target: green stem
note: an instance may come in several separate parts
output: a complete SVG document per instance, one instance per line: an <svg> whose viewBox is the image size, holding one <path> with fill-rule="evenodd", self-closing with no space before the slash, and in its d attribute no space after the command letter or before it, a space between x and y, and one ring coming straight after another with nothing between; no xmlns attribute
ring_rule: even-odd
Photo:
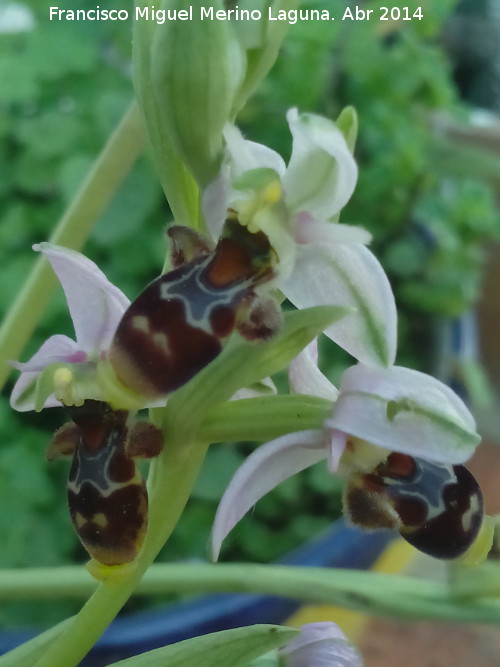
<svg viewBox="0 0 500 667"><path fill-rule="evenodd" d="M471 597L457 599L454 589L444 582L356 570L272 565L243 564L160 564L151 566L136 589L141 594L236 592L257 593L283 596L320 604L333 604L365 613L405 619L429 619L500 624L500 599L495 595ZM82 595L89 592L95 584L81 567L48 570L40 569L26 572L27 580L22 582L22 571L13 575L19 579L18 588L27 597L30 593L28 585L38 584L37 591L47 597L57 592L59 573L72 582L71 593ZM0 579L2 593L8 593L9 585L6 572ZM116 584L110 588L114 594L122 589ZM49 663L56 665L63 664L67 667L73 662ZM87 620L91 625L93 617L89 613ZM47 582L40 581L42 576L48 576Z"/></svg>
<svg viewBox="0 0 500 667"><path fill-rule="evenodd" d="M486 596L500 598L500 563L495 558L487 561L476 567L468 567L455 562L450 569L450 590L455 599L459 600L476 596Z"/></svg>
<svg viewBox="0 0 500 667"><path fill-rule="evenodd" d="M45 654L35 663L35 667L71 667L78 664L113 619L132 593L144 573L148 568L170 535L182 512L190 494L206 452L207 445L198 443L187 443L183 441L181 433L175 440L169 432L164 452L152 465L151 476L149 528L143 549L133 568L119 576L112 577L100 585L68 627L52 644Z"/></svg>
<svg viewBox="0 0 500 667"><path fill-rule="evenodd" d="M453 596L447 583L396 575L355 570L271 565L244 564L195 565L191 564L159 565L150 574L151 579L145 581L145 587L158 591L159 581L163 579L162 588L171 592L195 593L228 592L260 593L287 597L320 604L332 604L365 613L405 619L429 619L500 624L500 600L496 598L473 598L459 601Z"/></svg>
<svg viewBox="0 0 500 667"><path fill-rule="evenodd" d="M72 598L85 598L96 590L97 584L83 566L69 566L10 569L0 570L0 600L28 600L32 602L40 599L65 597Z"/></svg>
<svg viewBox="0 0 500 667"><path fill-rule="evenodd" d="M89 236L95 223L106 208L143 148L144 142L142 127L137 107L134 101L129 107L98 158L93 168L69 207L63 215L50 238L51 243L61 245L77 250L82 248ZM7 315L0 330L0 357L2 361L18 359L38 322L52 292L57 283L54 274L45 258L40 257L36 262L19 295ZM0 363L0 389L4 384L11 369L6 363Z"/></svg>

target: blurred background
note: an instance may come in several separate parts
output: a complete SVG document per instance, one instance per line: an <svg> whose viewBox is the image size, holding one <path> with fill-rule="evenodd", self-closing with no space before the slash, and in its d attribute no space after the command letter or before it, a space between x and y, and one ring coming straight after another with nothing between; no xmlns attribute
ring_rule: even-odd
<svg viewBox="0 0 500 667"><path fill-rule="evenodd" d="M433 0L388 2L320 0L303 4L340 13L348 6L421 8L423 20L300 22L291 26L277 64L237 120L248 137L267 144L287 158L292 148L284 114L291 105L335 118L344 106L353 105L359 113L360 128L356 151L360 174L357 190L342 215L342 222L365 226L374 236L372 247L389 275L398 302L400 343L398 363L438 375L460 392L473 408L484 434L493 442L500 441L498 414L500 390L500 249L500 0ZM53 3L43 0L0 1L0 317L8 311L34 261L31 244L47 239L131 99L131 22L49 22L48 7ZM66 420L61 409L17 415L8 406L12 377L0 402L0 508L0 560L0 567L54 566L88 559L72 530L65 503L66 461L46 465L43 454L53 431ZM163 234L170 215L149 154L145 153L137 162L113 202L97 224L85 251L131 299L161 270L164 255ZM226 545L224 558L268 562L327 528L340 512L340 484L319 465L286 482L259 503L253 515L241 522ZM253 443L242 443L235 447L214 445L184 517L161 557L167 560L206 558L208 536L218 498ZM37 604L11 603L0 606L0 627L51 623L78 609L78 604L64 601ZM52 333L74 334L62 294L59 290L21 359L26 360ZM323 345L323 369L335 380L350 361L332 346ZM491 488L490 511L500 511L489 464L478 464ZM132 10L132 0L108 0L105 7ZM81 8L83 3L66 0L64 8ZM490 445L488 456L495 457L497 449Z"/></svg>

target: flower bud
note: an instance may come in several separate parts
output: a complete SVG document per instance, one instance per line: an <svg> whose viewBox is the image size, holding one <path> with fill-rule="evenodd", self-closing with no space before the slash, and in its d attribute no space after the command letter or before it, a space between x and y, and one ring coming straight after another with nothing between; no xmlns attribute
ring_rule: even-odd
<svg viewBox="0 0 500 667"><path fill-rule="evenodd" d="M222 128L229 118L233 97L241 75L241 66L238 62L236 38L228 22L215 19L211 14L223 9L223 0L214 0L211 8L195 6L187 9L184 0L163 0L161 11L165 13L164 22L156 21L153 27L147 25L156 9L148 2L140 0L136 6L135 57L135 70L136 86L155 154L166 150L176 152L178 157L190 171L199 185L206 185L216 175L222 155ZM185 20L181 20L181 12L188 14ZM165 137L170 145L165 147Z"/></svg>
<svg viewBox="0 0 500 667"><path fill-rule="evenodd" d="M196 226L198 218L198 190L213 181L221 165L223 149L222 131L225 124L231 122L275 62L288 25L286 21L269 20L277 11L292 9L297 5L297 0L275 0L269 5L264 1L245 0L230 8L221 0L188 7L183 0L163 0L160 10L150 0L136 0L134 31L134 80L137 96L143 112L162 184L176 220L179 224Z"/></svg>

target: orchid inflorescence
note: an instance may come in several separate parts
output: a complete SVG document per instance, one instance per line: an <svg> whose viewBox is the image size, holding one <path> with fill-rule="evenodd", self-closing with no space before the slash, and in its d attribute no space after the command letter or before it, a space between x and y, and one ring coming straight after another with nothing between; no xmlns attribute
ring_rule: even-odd
<svg viewBox="0 0 500 667"><path fill-rule="evenodd" d="M474 565L487 557L493 538L493 520L485 516L481 489L465 466L479 442L474 419L463 401L446 385L428 375L397 365L397 309L385 270L368 247L372 236L362 227L338 221L355 188L359 169L353 156L358 120L353 108L343 109L336 121L290 108L287 118L293 145L288 163L271 148L245 139L235 124L236 117L276 59L287 26L264 18L259 22L199 21L134 22L133 72L136 103L109 144L112 157L134 123L145 130L174 222L166 229L168 249L164 272L131 301L91 260L75 250L44 242L32 247L48 261L64 290L76 337L51 335L27 362L10 362L20 373L11 395L11 406L20 412L62 407L69 420L54 433L46 458L72 457L67 488L69 511L77 535L91 557L88 569L102 583L80 612L23 648L22 662L44 667L77 665L121 608L173 532L192 491L208 447L213 442L262 441L233 476L220 502L212 528L211 557L217 561L225 538L247 511L278 483L316 463L326 462L328 472L344 479L343 508L348 520L365 530L392 529L419 550L438 558ZM244 665L258 655L281 667L360 666L361 658L334 623L311 623L296 629L259 625L197 638L147 654L147 664L175 664ZM354 359L335 386L320 370L318 344L325 336ZM385 584L375 583L375 597L365 596L365 580L350 590L343 585L333 589L349 607L368 599L372 612ZM295 598L294 577L308 579L311 568L281 568L286 594ZM69 215L67 242L77 247L84 235L72 234L81 217ZM109 179L91 192L113 191L114 170L121 157L108 162ZM289 392L278 393L272 376L287 369ZM209 591L224 565L205 565ZM241 590L262 591L261 581L249 585L245 564ZM183 0L163 0L161 8L183 12ZM273 9L296 8L296 0L270 0ZM452 618L443 595L434 618ZM422 604L428 616L435 612L428 591ZM135 0L139 15L148 14L150 2ZM146 481L136 460L151 460ZM325 571L317 577L323 594ZM224 12L223 0L210 3Z"/></svg>
<svg viewBox="0 0 500 667"><path fill-rule="evenodd" d="M344 134L334 122L292 109L287 116L294 144L288 166L273 150L244 139L234 125L225 128L226 150L218 176L204 189L203 206L208 238L184 226L169 227L171 270L153 281L132 303L105 277L94 263L78 253L44 243L34 247L48 258L63 287L74 324L76 341L57 335L48 339L27 363L15 365L22 371L12 393L12 405L19 410L65 405L80 430L62 429L51 446L52 455L76 453L69 487L73 521L89 554L111 565L134 559L142 543L146 510L141 499L135 549L126 548L129 556L118 555L122 545L105 543L106 557L98 557L113 514L107 515L104 500L125 493L112 474L112 442L122 442L138 408L165 405L169 394L185 384L219 355L234 330L255 345L272 340L282 325L278 295L280 290L299 310L326 305L343 307L342 317L325 328L323 333L359 361L344 373L339 390L318 370L315 340L289 364L291 392L321 397L331 402L331 416L315 430L288 433L257 448L236 474L219 505L212 535L213 556L217 558L224 537L253 504L277 483L324 458L331 472L345 477L344 510L353 522L365 528L394 528L419 549L444 559L466 555L480 533L484 543L483 503L479 486L462 464L471 456L479 440L472 415L452 390L430 376L394 365L396 350L396 308L391 288L381 265L366 246L371 236L363 229L335 221L354 189L358 171ZM160 449L153 425L146 436L128 438L128 456L156 456ZM77 511L78 499L97 492L100 499L91 512ZM353 111L347 109L338 124L351 129L356 122ZM132 461L128 481L142 487ZM102 410L113 416L108 426L99 425ZM100 469L93 459L108 448ZM88 478L74 470L76 459Z"/></svg>

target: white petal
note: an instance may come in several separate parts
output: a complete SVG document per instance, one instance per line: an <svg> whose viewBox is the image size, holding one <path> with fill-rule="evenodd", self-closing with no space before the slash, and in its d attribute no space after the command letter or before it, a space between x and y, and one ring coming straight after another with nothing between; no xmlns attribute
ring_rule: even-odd
<svg viewBox="0 0 500 667"><path fill-rule="evenodd" d="M271 168L281 176L285 173L285 163L279 154L264 145L245 140L239 130L233 125L226 125L224 132L226 143L226 153L224 161L218 176L205 190L202 197L202 209L206 225L212 239L216 242L220 236L227 214L227 210L235 199L242 200L243 193L233 190L232 184L247 171L259 168Z"/></svg>
<svg viewBox="0 0 500 667"><path fill-rule="evenodd" d="M313 243L326 243L337 244L342 243L367 245L371 240L371 234L363 228L358 226L329 222L319 222L315 220L307 213L302 213L297 216L295 226L294 237L297 242L302 244Z"/></svg>
<svg viewBox="0 0 500 667"><path fill-rule="evenodd" d="M259 168L270 168L277 172L280 177L284 175L286 168L284 161L279 154L266 146L252 141L245 140L239 130L233 125L226 125L224 132L224 137L226 141L226 147L230 160L232 181L238 178L247 171Z"/></svg>
<svg viewBox="0 0 500 667"><path fill-rule="evenodd" d="M355 647L350 643L337 625L329 622L317 622L302 626L300 634L281 648L279 652L284 660L284 667L362 667L362 659Z"/></svg>
<svg viewBox="0 0 500 667"><path fill-rule="evenodd" d="M207 229L213 241L217 242L221 234L227 214L227 209L229 208L232 190L231 185L231 175L229 162L225 161L222 166L218 176L212 183L207 186L202 196L202 209Z"/></svg>
<svg viewBox="0 0 500 667"><path fill-rule="evenodd" d="M333 429L330 433L329 441L327 441L328 449L328 470L332 473L336 473L338 470L341 457L345 450L348 439L348 434L342 431L335 429Z"/></svg>
<svg viewBox="0 0 500 667"><path fill-rule="evenodd" d="M358 365L348 369L343 376L339 397L334 407L332 417L326 421L327 425L384 448L441 463L463 463L471 456L479 441L473 417L458 396L448 387L431 376L409 369L395 366L389 369L379 369Z"/></svg>
<svg viewBox="0 0 500 667"><path fill-rule="evenodd" d="M12 362L14 367L22 371L13 388L10 399L11 406L16 410L21 412L35 410L34 400L21 400L22 394L36 381L41 371L48 365L52 363L63 362L76 362L85 360L85 354L80 351L76 343L64 335L54 335L45 341L29 361L24 363ZM46 403L44 407L57 407L62 404L52 397Z"/></svg>
<svg viewBox="0 0 500 667"><path fill-rule="evenodd" d="M338 213L351 197L357 181L357 165L341 132L332 121L312 114L299 114L295 108L288 112L287 117L293 138L292 155L283 181L290 210L295 212L306 211L318 220L328 220Z"/></svg>
<svg viewBox="0 0 500 667"><path fill-rule="evenodd" d="M311 244L306 246L300 246L293 272L282 288L284 293L295 306L302 308L318 305L337 305L353 307L357 310L325 330L326 335L357 359L369 365L390 366L395 358L397 338L397 313L393 294L386 275L377 259L367 248L361 245L325 245Z"/></svg>
<svg viewBox="0 0 500 667"><path fill-rule="evenodd" d="M130 301L122 292L109 281L96 264L82 254L72 250L47 243L34 245L33 250L40 251L46 256L58 278L64 291L73 323L79 348L89 352L107 349L118 324Z"/></svg>
<svg viewBox="0 0 500 667"><path fill-rule="evenodd" d="M298 354L292 361L289 366L288 376L291 390L295 393L313 395L333 401L338 397L338 391L334 386L319 369L317 363L317 339L315 339Z"/></svg>
<svg viewBox="0 0 500 667"><path fill-rule="evenodd" d="M212 531L212 559L217 560L223 540L243 516L259 499L285 479L325 458L327 453L323 443L324 434L316 429L289 434L260 446L249 456L235 474L225 492L218 507Z"/></svg>

